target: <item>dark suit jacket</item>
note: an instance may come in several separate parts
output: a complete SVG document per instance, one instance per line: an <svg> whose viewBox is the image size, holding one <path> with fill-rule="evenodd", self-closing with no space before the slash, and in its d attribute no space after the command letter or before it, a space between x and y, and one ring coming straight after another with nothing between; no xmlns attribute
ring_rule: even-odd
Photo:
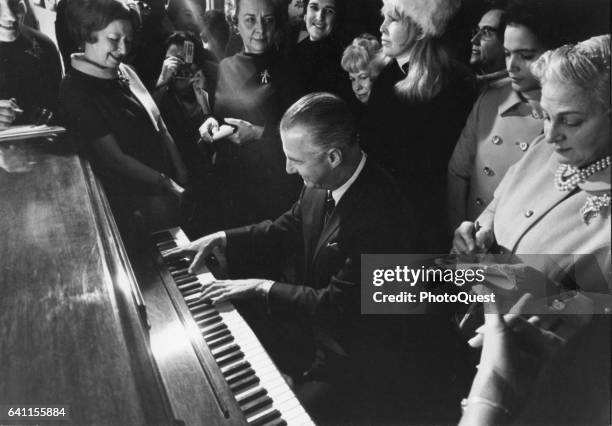
<svg viewBox="0 0 612 426"><path fill-rule="evenodd" d="M361 281L360 276L361 254L408 252L411 216L397 187L390 177L368 159L362 172L340 200L327 224L323 226L323 213L326 191L321 189L304 188L299 199L292 208L278 219L228 231L227 250L228 264L232 276L262 276L269 272L262 265L269 265L269 258L277 262L287 253L299 261L297 282L291 284L278 282L272 286L269 296L269 309L273 315L297 315L308 320L315 332L330 337L351 357L365 351L383 347L383 343L373 344L369 337L381 337L387 330L391 333L388 321L360 315L360 291ZM336 355L342 354L334 345L316 342L317 348Z"/></svg>
<svg viewBox="0 0 612 426"><path fill-rule="evenodd" d="M361 392L350 408L360 422L376 412L377 422L406 423L435 419L449 424L458 419L457 397L468 391L461 387L455 395L457 364L460 354L457 337L447 318L441 315L360 315L360 291L363 284L360 279L361 253L410 253L413 249L414 227L411 222L414 216L391 177L369 158L362 172L341 199L326 226L322 226L325 190L305 188L292 208L278 219L228 231L227 254L230 272L233 277L264 276L269 273L270 259L277 262L285 255L295 256L301 265L295 283L275 282L270 291L268 305L272 314L284 318L291 315L306 319L312 328L317 355L313 366L321 372L317 377L322 380L339 380L344 393ZM451 413L439 408L449 406Z"/></svg>

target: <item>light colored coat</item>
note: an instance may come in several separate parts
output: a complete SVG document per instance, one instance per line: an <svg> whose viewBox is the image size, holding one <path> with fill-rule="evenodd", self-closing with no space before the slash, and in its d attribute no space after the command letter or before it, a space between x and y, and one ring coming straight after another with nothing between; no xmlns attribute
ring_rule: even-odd
<svg viewBox="0 0 612 426"><path fill-rule="evenodd" d="M561 276L572 276L578 285L586 291L604 292L610 288L611 260L611 224L610 207L603 207L598 215L585 222L581 210L589 196L610 194L610 168L595 173L571 192L558 190L555 186L554 176L559 164L557 155L550 144L539 141L526 156L509 170L495 192L495 198L478 220L483 227L493 226L497 244L504 250L517 254L526 264L531 264L554 280L562 282ZM543 265L543 256L527 256L526 255L554 255ZM607 289L601 288L604 282Z"/></svg>
<svg viewBox="0 0 612 426"><path fill-rule="evenodd" d="M533 144L534 139L543 131L543 123L539 111L533 109L532 105L522 100L512 88L509 80L504 80L490 86L477 100L468 118L448 165L448 195L449 225L452 230L464 220L474 220L493 199L493 193L510 166L523 157Z"/></svg>

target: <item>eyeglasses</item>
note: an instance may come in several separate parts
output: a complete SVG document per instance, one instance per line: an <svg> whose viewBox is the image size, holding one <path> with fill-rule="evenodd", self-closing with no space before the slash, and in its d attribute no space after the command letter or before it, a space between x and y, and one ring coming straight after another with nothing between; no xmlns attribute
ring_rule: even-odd
<svg viewBox="0 0 612 426"><path fill-rule="evenodd" d="M493 27L489 26L484 26L482 27L477 27L473 28L472 33L472 38L474 38L478 37L482 39L488 40L493 38L494 36L498 34L499 30Z"/></svg>

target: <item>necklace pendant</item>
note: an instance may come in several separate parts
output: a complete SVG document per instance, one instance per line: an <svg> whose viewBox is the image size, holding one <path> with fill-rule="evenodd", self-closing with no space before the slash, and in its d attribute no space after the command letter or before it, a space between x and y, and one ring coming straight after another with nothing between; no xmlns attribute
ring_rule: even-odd
<svg viewBox="0 0 612 426"><path fill-rule="evenodd" d="M585 168L580 168L565 164L559 165L555 174L554 179L556 188L561 191L572 191L581 183L587 180L592 174L605 169L610 166L610 155L592 164Z"/></svg>
<svg viewBox="0 0 612 426"><path fill-rule="evenodd" d="M117 70L117 75L119 83L125 87L125 88L129 88L129 80L118 68Z"/></svg>
<svg viewBox="0 0 612 426"><path fill-rule="evenodd" d="M260 73L260 80L261 84L268 84L270 80L270 74L266 68L264 71Z"/></svg>

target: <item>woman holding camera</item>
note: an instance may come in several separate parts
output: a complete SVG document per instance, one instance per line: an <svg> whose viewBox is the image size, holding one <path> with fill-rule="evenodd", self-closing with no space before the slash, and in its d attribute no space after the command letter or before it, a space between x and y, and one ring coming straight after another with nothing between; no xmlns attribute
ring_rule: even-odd
<svg viewBox="0 0 612 426"><path fill-rule="evenodd" d="M184 31L176 31L166 41L166 55L155 89L152 94L181 154L187 165L191 176L200 173L203 166L204 157L197 148L197 143L199 136L198 128L208 115L212 113L212 104L217 76L217 64L206 59L206 53L201 43L195 35Z"/></svg>
<svg viewBox="0 0 612 426"><path fill-rule="evenodd" d="M72 55L70 72L63 80L60 88L59 109L61 120L78 141L79 147L88 158L103 184L117 218L121 224L135 209L143 213L150 227L161 227L176 223L179 197L184 190L174 179L181 183L187 182L186 169L153 100L134 71L122 63L132 45L134 31L139 26L139 15L134 5L118 0L74 0L67 5L66 14L71 35L82 48L82 53Z"/></svg>

